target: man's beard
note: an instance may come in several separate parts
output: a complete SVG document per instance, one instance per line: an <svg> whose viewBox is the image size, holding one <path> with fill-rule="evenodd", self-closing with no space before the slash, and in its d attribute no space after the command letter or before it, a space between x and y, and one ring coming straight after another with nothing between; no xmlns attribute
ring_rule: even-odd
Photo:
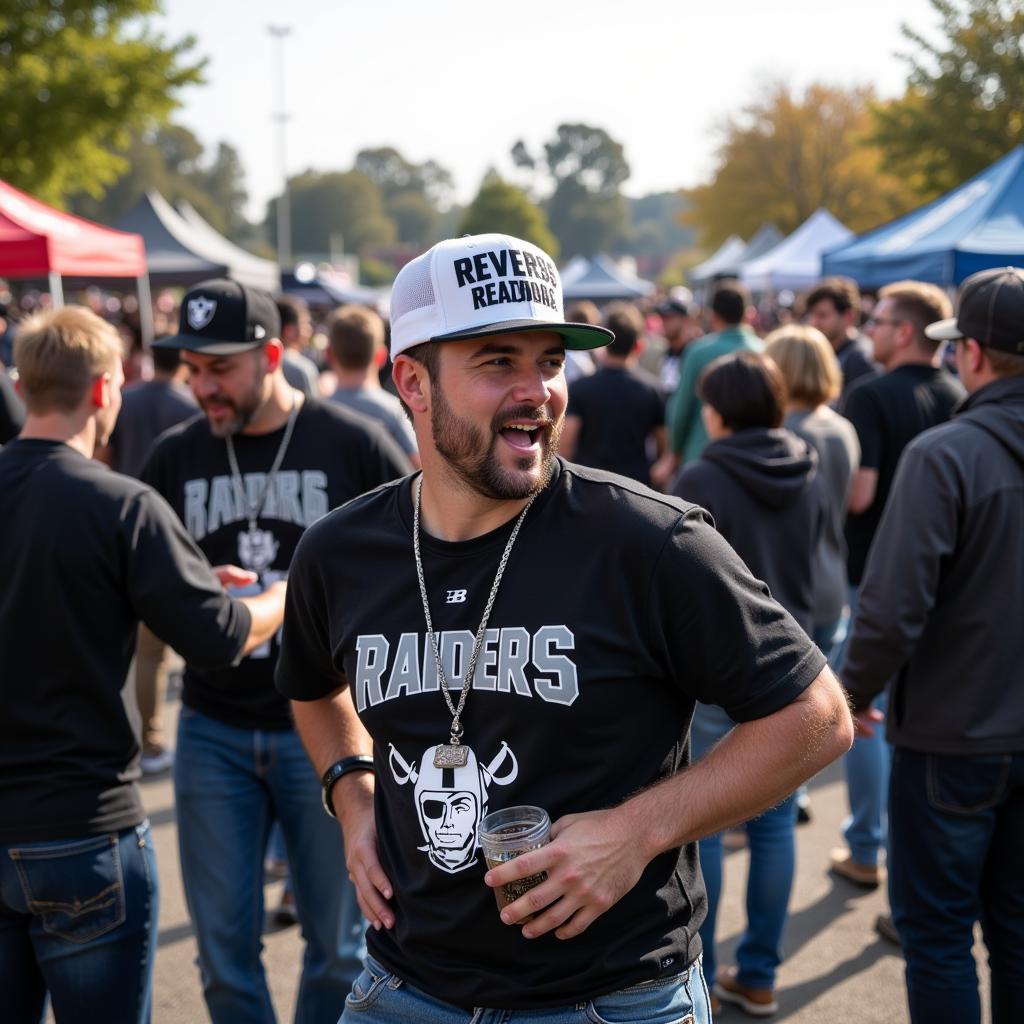
<svg viewBox="0 0 1024 1024"><path fill-rule="evenodd" d="M215 422L207 415L207 421L214 436L225 438L241 432L252 420L258 411L263 401L263 377L255 382L250 393L237 402L224 396L217 396L215 403L208 398L199 402L205 414L208 404L225 405L231 407L235 413L234 418Z"/></svg>
<svg viewBox="0 0 1024 1024"><path fill-rule="evenodd" d="M544 489L551 477L563 422L552 420L544 407L519 406L503 411L491 423L489 441L485 432L468 420L458 416L447 402L437 381L432 384L431 426L434 443L438 451L462 480L483 496L496 500L524 500ZM540 424L541 461L539 477L533 478L511 472L503 467L496 451L502 426L518 419L537 420ZM517 468L525 474L534 468L536 456L532 454L516 460Z"/></svg>

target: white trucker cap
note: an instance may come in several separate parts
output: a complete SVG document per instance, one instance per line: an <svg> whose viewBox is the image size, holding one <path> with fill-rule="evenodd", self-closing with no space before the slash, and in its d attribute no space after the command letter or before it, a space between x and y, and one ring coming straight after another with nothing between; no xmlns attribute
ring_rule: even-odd
<svg viewBox="0 0 1024 1024"><path fill-rule="evenodd" d="M562 287L557 268L549 256L529 242L498 233L462 237L443 241L407 264L397 275L391 295L391 358L422 342L453 340L535 330L549 330L561 336L567 349L592 349L609 344L614 334L602 327L564 322Z"/></svg>

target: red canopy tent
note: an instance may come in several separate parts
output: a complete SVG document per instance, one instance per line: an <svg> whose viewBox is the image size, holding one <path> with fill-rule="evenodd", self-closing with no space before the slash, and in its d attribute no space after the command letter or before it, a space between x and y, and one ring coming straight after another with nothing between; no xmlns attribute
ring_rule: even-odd
<svg viewBox="0 0 1024 1024"><path fill-rule="evenodd" d="M151 310L145 248L141 235L111 229L54 209L0 180L0 277L12 279L47 279L54 306L63 305L63 277L133 279L137 285L144 334L151 338Z"/></svg>

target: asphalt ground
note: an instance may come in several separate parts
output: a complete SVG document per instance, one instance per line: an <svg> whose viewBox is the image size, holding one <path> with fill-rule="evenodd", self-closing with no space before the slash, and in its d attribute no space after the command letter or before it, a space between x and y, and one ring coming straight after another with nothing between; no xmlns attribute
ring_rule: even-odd
<svg viewBox="0 0 1024 1024"><path fill-rule="evenodd" d="M876 916L887 909L883 890L867 891L827 873L829 849L840 844L839 828L847 807L841 767L833 764L810 783L813 821L798 828L797 873L784 942L785 959L777 977L779 1012L772 1020L797 1024L901 1024L908 1021L903 981L903 962L897 947L877 936L873 926ZM172 784L169 774L143 782L144 798L156 841L162 891L158 951L155 965L154 1024L202 1024L207 1018L201 992L194 941L181 888ZM264 935L264 963L277 1015L281 1023L292 1020L302 949L298 927L268 928ZM726 853L724 898L719 918L719 963L729 965L744 922L743 900L748 857L745 848ZM725 1006L715 1020L730 1023L750 1019L737 1008ZM282 882L268 884L265 891L267 908L277 906ZM975 948L981 978L987 988L987 973L980 946ZM173 727L178 706L172 698L168 711L169 726Z"/></svg>

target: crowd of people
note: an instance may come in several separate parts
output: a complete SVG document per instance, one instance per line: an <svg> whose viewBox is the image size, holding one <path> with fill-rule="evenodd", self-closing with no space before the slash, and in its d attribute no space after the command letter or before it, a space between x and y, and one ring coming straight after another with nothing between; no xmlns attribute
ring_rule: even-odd
<svg viewBox="0 0 1024 1024"><path fill-rule="evenodd" d="M288 874L281 915L300 924L304 945L296 1022L518 1020L709 1021L720 1002L773 1015L800 820L814 813L802 783L843 756L850 813L827 868L848 885L888 888L891 910L876 927L904 950L910 1019L981 1021L972 927L980 919L990 959L993 1022L1024 1020L1024 882L1015 857L1024 833L1023 638L1011 624L1024 606L1024 270L987 270L965 281L956 308L936 285L897 281L866 298L848 279L824 279L770 332L738 281L717 281L701 306L683 290L644 304L563 305L557 268L541 249L505 235L442 241L399 272L387 320L362 305L322 311L221 278L192 287L146 353L146 377L125 387L125 336L93 310L74 306L35 314L8 331L10 372L0 372L0 650L0 986L11 1021L38 1024L50 1003L57 1022L150 1020L160 881L137 779L172 770L181 870L207 1009L214 1024L275 1019L260 957L267 870ZM550 842L503 863L483 859L479 832L488 810L541 806L551 822ZM747 923L732 964L719 966L715 932L725 846L748 844ZM184 662L177 736L163 722L169 672Z"/></svg>

